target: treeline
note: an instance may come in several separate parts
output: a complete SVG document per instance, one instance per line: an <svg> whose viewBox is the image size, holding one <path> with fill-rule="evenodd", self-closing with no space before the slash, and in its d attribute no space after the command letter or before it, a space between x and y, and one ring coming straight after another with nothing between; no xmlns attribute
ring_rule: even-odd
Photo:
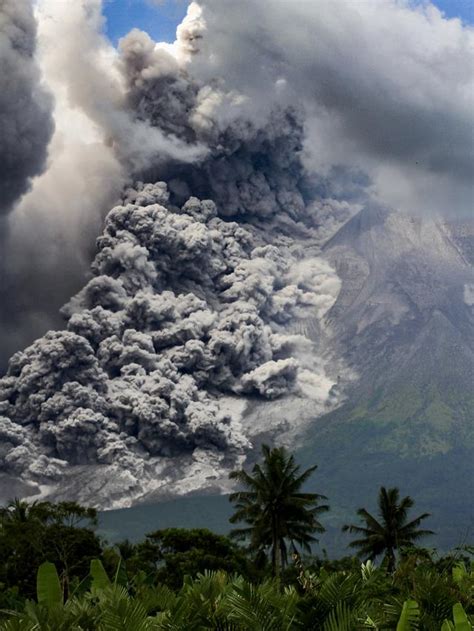
<svg viewBox="0 0 474 631"><path fill-rule="evenodd" d="M303 472L284 449L263 447L262 460L250 472L238 471L231 475L241 486L230 498L236 510L231 520L237 527L228 538L205 529L164 529L150 532L142 542L110 545L96 533L97 511L71 502L58 503L13 501L0 511L0 630L22 629L101 629L170 629L178 630L211 629L230 631L268 629L325 629L332 631L359 629L413 629L470 631L474 615L474 547L465 546L443 557L416 544L432 532L420 527L427 514L412 517L413 499L400 496L398 489L380 489L377 516L360 508L356 523L343 526L354 538L350 545L359 555L332 560L312 554L317 534L324 530L320 517L329 509L325 496L303 490L315 467Z"/></svg>

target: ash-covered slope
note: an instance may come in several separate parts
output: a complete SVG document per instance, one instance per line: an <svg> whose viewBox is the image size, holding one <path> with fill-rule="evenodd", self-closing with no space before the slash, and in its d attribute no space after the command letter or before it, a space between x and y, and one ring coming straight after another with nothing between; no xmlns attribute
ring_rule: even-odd
<svg viewBox="0 0 474 631"><path fill-rule="evenodd" d="M400 453L427 454L445 450L460 440L464 443L474 432L472 412L474 352L473 309L466 296L473 279L472 266L448 224L422 218L414 219L401 214L366 209L347 223L326 246L325 252L343 281L341 293L329 316L348 361L357 371L359 379L350 396L356 416L372 417L380 423L394 421L405 428L396 431L414 436L411 444L393 442L392 447ZM416 422L427 423L431 430L428 435L417 429Z"/></svg>
<svg viewBox="0 0 474 631"><path fill-rule="evenodd" d="M440 533L439 543L445 548L463 543L473 525L472 495L474 491L474 322L470 289L474 279L470 255L474 241L474 227L470 221L448 223L427 218L413 218L397 213L366 208L348 222L326 245L325 252L343 282L338 299L328 315L334 335L333 342L358 374L356 380L347 387L347 402L313 424L299 455L304 462L319 462L320 486L347 515L356 507L367 505L381 484L397 485L415 497L419 506L433 513L432 527Z"/></svg>
<svg viewBox="0 0 474 631"><path fill-rule="evenodd" d="M439 179L440 156L458 146L460 160L445 165L449 174L463 164L466 122L470 125L472 107L433 117L432 106L448 102L428 89L425 106L412 107L413 82L426 73L426 60L418 61L399 86L384 63L376 74L372 91L359 93L373 69L373 48L350 82L345 72L365 37L341 37L348 57L342 56L342 75L334 67L333 44L314 51L314 28L326 22L295 15L295 40L309 43L297 55L280 30L246 33L247 27L262 26L279 12L278 3L260 19L247 19L227 30L228 12L235 2L208 2L204 10L192 3L172 45L153 42L147 34L134 29L115 51L91 35L87 15L100 17L99 2L90 13L78 2L79 21L93 44L88 51L73 48L72 57L87 61L85 72L71 72L68 94L101 133L125 180L122 198L107 217L87 284L64 308L65 330L51 331L11 359L7 375L0 382L0 495L24 494L73 499L107 509L196 491L228 489L228 471L255 457L252 451L263 439L298 446L308 430L300 458L320 465L321 491L329 495L333 506L365 503L381 483L396 484L435 507L437 488L452 500L461 486L460 506L465 503L472 456L472 236L469 228L385 211L371 199L384 199L384 186L364 174L366 150L376 138L370 162L397 159L403 172L422 172L406 161L422 157L431 178ZM443 86L464 57L465 44L453 44L454 56L432 85ZM395 146L420 118L425 130L414 145ZM338 161L362 129L367 132L355 159ZM318 133L318 114L338 127L327 136ZM369 17L348 21L348 36ZM246 46L226 47L235 34ZM382 93L389 96L388 108L378 98ZM249 3L259 15L262 2ZM315 65L300 63L315 54ZM358 106L347 108L356 93ZM425 161L427 145L434 159ZM423 200L429 207L435 193ZM299 35L308 26L307 39Z"/></svg>

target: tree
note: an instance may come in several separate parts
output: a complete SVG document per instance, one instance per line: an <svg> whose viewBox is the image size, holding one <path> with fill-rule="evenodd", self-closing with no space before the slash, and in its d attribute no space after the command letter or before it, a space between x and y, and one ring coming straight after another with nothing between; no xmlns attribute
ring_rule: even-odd
<svg viewBox="0 0 474 631"><path fill-rule="evenodd" d="M35 592L35 572L40 563L45 560L43 548L43 535L45 524L42 511L38 509L39 504L35 502L31 503L16 498L0 509L0 583L11 588L16 587L22 595L32 597Z"/></svg>
<svg viewBox="0 0 474 631"><path fill-rule="evenodd" d="M207 570L223 570L230 574L247 574L247 562L243 551L232 541L228 537L214 533L206 529L167 528L150 533L146 535L146 541L136 546L136 555L127 563L127 567L144 570L149 576L153 575L157 582L165 584L174 589L181 588L185 576L194 576Z"/></svg>
<svg viewBox="0 0 474 631"><path fill-rule="evenodd" d="M8 502L6 506L0 508L0 528L4 529L13 528L26 524L37 523L35 524L45 523L46 519L45 512L43 509L44 503L36 502L29 502L18 498L14 498Z"/></svg>
<svg viewBox="0 0 474 631"><path fill-rule="evenodd" d="M319 501L328 499L321 494L300 492L302 487L316 469L316 465L300 474L300 466L296 464L293 456L289 455L283 447L272 448L262 445L263 463L254 465L251 475L243 470L235 471L230 474L231 479L235 479L246 489L231 494L229 498L235 505L236 511L230 519L231 523L246 522L249 526L231 531L231 536L241 540L249 540L249 551L260 553L270 551L273 576L279 576L288 559L288 542L295 552L297 545L310 552L310 543L318 541L312 534L324 532L324 528L318 520L318 516L330 508Z"/></svg>
<svg viewBox="0 0 474 631"><path fill-rule="evenodd" d="M102 551L101 542L93 530L97 520L97 512L93 509L83 507L73 502L62 502L55 504L48 502L37 502L29 503L23 500L16 499L9 502L7 506L0 509L0 582L9 587L18 587L20 594L31 598L35 592L35 572L41 563L48 561L54 562L61 574L61 579L67 592L71 578L83 579L88 573L90 559L100 556Z"/></svg>
<svg viewBox="0 0 474 631"><path fill-rule="evenodd" d="M58 503L44 502L37 504L37 512L42 512L46 526L43 546L45 558L54 562L59 570L65 591L69 589L70 579L74 577L83 578L88 574L90 560L101 555L102 551L101 542L93 530L97 525L97 509L82 506L73 501L63 501Z"/></svg>
<svg viewBox="0 0 474 631"><path fill-rule="evenodd" d="M388 572L393 572L395 568L396 552L405 547L410 547L421 538L434 533L430 530L421 529L419 524L431 514L425 513L408 522L408 510L414 506L414 500L408 496L400 500L399 489L395 487L387 489L381 486L378 499L379 521L364 508L358 509L357 514L366 526L350 524L343 527L343 531L348 531L362 536L351 542L350 547L358 549L360 557L373 560L384 552Z"/></svg>
<svg viewBox="0 0 474 631"><path fill-rule="evenodd" d="M90 507L84 507L73 501L63 501L58 503L44 502L37 504L37 511L44 511L44 519L49 523L71 528L79 527L94 528L98 525L97 514L97 510Z"/></svg>

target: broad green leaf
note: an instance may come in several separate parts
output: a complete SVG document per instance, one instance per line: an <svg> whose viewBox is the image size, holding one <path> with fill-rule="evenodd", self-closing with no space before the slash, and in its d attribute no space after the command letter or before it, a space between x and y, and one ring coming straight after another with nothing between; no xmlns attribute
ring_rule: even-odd
<svg viewBox="0 0 474 631"><path fill-rule="evenodd" d="M128 586L128 578L125 564L121 558L119 560L114 580L114 585Z"/></svg>
<svg viewBox="0 0 474 631"><path fill-rule="evenodd" d="M414 631L418 629L418 625L420 614L419 608L417 602L413 600L408 600L404 602L402 612L399 620L397 626L397 631Z"/></svg>
<svg viewBox="0 0 474 631"><path fill-rule="evenodd" d="M43 604L50 610L54 607L61 605L63 601L63 596L59 578L54 563L46 562L39 567L37 575L37 597L38 603Z"/></svg>
<svg viewBox="0 0 474 631"><path fill-rule="evenodd" d="M90 565L90 574L92 578L92 583L91 588L97 590L103 590L111 586L111 582L103 566L101 561L97 559L92 559Z"/></svg>
<svg viewBox="0 0 474 631"><path fill-rule="evenodd" d="M462 582L465 577L467 577L467 572L464 563L458 563L452 568L452 572L453 580L458 584Z"/></svg>
<svg viewBox="0 0 474 631"><path fill-rule="evenodd" d="M472 631L472 627L462 606L460 603L456 603L453 607L454 627L455 631Z"/></svg>
<svg viewBox="0 0 474 631"><path fill-rule="evenodd" d="M441 630L442 631L454 631L454 627L453 623L447 620L445 620L442 625Z"/></svg>

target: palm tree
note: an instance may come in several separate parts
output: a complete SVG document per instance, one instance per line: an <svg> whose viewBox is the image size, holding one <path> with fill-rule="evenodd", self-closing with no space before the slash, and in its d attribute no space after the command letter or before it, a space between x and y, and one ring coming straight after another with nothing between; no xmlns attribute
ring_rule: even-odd
<svg viewBox="0 0 474 631"><path fill-rule="evenodd" d="M318 466L313 466L302 473L293 456L289 455L283 447L270 449L267 445L262 445L263 463L254 465L251 475L243 470L235 471L230 474L230 478L237 480L246 489L231 494L229 498L235 505L236 511L230 519L231 523L246 522L249 526L231 531L232 537L242 540L249 540L249 550L260 553L270 550L273 576L279 576L282 567L286 564L288 556L287 541L295 552L297 545L310 552L310 543L318 540L312 534L325 532L317 518L319 514L328 510L328 506L319 504L320 500L326 500L325 496L314 493L302 493L301 488Z"/></svg>
<svg viewBox="0 0 474 631"><path fill-rule="evenodd" d="M15 527L21 524L25 524L35 522L39 523L43 521L43 517L40 504L36 501L32 503L16 498L9 501L7 505L0 508L0 524L4 527L10 526Z"/></svg>
<svg viewBox="0 0 474 631"><path fill-rule="evenodd" d="M395 552L404 547L412 546L416 541L425 536L435 534L430 530L426 530L419 528L422 521L431 515L425 512L411 521L407 520L409 509L413 507L414 503L413 499L408 496L400 500L399 489L395 487L387 489L381 486L379 493L378 502L380 521L363 508L359 509L357 513L366 526L360 526L352 524L343 526L343 531L348 531L362 536L348 545L359 550L359 556L372 560L384 552L388 572L393 572L395 565Z"/></svg>

